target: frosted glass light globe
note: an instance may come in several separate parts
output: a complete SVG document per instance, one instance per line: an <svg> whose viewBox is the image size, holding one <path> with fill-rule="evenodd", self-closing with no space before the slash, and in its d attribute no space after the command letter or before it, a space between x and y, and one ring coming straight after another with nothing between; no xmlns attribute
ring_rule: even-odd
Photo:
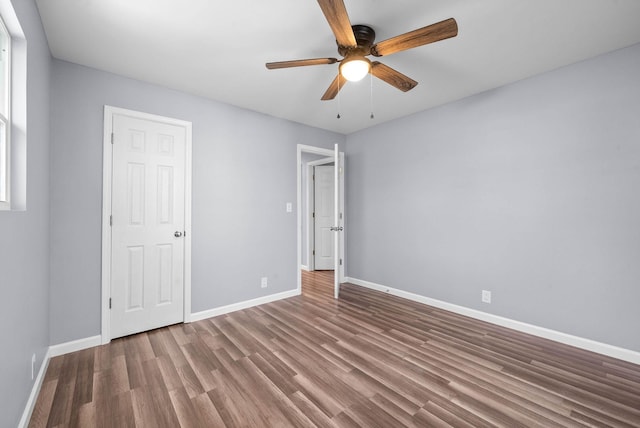
<svg viewBox="0 0 640 428"><path fill-rule="evenodd" d="M340 72L343 77L349 81L355 82L363 79L369 72L371 65L370 61L363 57L357 57L352 59L347 59L342 62L340 66Z"/></svg>

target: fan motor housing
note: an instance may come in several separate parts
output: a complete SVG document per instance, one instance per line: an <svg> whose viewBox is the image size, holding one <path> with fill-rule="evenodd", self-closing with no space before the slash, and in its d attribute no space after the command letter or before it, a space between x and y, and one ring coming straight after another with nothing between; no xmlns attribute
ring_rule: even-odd
<svg viewBox="0 0 640 428"><path fill-rule="evenodd" d="M356 40L357 46L356 48L351 47L347 47L338 45L338 51L343 57L357 50L362 50L361 55L369 55L371 46L372 46L375 39L375 31L370 27L366 25L353 25L352 29Z"/></svg>

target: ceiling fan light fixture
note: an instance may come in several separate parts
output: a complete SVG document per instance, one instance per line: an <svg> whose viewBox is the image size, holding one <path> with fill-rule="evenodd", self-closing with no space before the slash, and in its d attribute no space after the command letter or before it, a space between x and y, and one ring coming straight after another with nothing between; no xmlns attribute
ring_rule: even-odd
<svg viewBox="0 0 640 428"><path fill-rule="evenodd" d="M353 56L355 57L345 58L341 63L339 67L340 74L347 80L352 82L356 82L361 80L370 72L371 68L371 62L366 58L362 56Z"/></svg>

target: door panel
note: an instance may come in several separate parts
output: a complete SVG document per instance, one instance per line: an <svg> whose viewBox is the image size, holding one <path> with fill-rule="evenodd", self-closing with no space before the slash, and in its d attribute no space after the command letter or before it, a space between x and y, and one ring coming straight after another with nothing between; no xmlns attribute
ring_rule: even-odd
<svg viewBox="0 0 640 428"><path fill-rule="evenodd" d="M127 277L124 286L125 286L127 299L125 305L125 311L141 310L144 306L144 250L144 246L130 246L127 248L128 256Z"/></svg>
<svg viewBox="0 0 640 428"><path fill-rule="evenodd" d="M114 134L112 184L112 241L111 294L112 299L111 318L111 337L114 338L184 321L184 239L182 234L185 228L185 187L186 131L184 127L150 120L145 120L115 113L113 117L113 130ZM180 237L174 236L175 232L180 232Z"/></svg>

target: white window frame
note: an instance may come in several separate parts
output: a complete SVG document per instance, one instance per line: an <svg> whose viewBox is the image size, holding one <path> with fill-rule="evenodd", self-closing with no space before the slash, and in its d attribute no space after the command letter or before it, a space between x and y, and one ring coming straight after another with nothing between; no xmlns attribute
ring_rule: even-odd
<svg viewBox="0 0 640 428"><path fill-rule="evenodd" d="M0 174L3 174L0 178L0 210L9 210L11 207L11 175L10 171L11 165L11 141L10 137L11 123L11 69L11 47L12 37L5 24L1 15L0 18L0 31L3 31L7 38L6 61L6 66L4 84L5 100L4 98L6 116L0 112Z"/></svg>

